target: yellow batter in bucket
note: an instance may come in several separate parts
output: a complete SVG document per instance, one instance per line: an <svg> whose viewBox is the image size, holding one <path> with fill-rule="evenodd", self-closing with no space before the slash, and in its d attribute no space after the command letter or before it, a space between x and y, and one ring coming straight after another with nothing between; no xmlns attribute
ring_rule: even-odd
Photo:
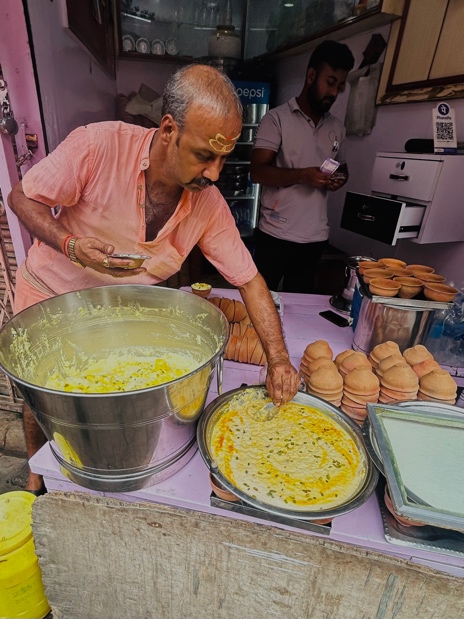
<svg viewBox="0 0 464 619"><path fill-rule="evenodd" d="M93 356L87 360L70 361L63 361L51 372L45 385L48 388L61 391L83 393L100 393L123 392L143 389L160 385L184 376L198 368L201 364L198 360L185 353L163 349L151 349L149 355L143 351L120 349L109 352L107 356L99 358Z"/></svg>

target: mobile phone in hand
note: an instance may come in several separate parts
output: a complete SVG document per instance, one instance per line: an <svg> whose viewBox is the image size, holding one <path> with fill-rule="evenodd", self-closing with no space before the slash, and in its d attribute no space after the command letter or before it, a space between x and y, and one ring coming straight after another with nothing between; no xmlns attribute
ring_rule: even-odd
<svg viewBox="0 0 464 619"><path fill-rule="evenodd" d="M347 178L347 177L346 173L340 172L335 172L330 176L329 180L333 180L337 181L342 180L346 180Z"/></svg>
<svg viewBox="0 0 464 619"><path fill-rule="evenodd" d="M319 313L319 315L334 324L340 327L345 327L350 325L350 321L342 316L330 310L326 310Z"/></svg>

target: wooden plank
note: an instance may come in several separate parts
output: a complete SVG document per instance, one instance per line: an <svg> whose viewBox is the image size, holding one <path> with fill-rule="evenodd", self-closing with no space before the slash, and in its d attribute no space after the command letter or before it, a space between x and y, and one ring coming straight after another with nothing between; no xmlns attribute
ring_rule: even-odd
<svg viewBox="0 0 464 619"><path fill-rule="evenodd" d="M443 26L435 56L431 69L429 77L432 79L453 76L464 75L464 47L463 42L464 20L464 2L461 0L450 0L449 6Z"/></svg>
<svg viewBox="0 0 464 619"><path fill-rule="evenodd" d="M437 619L464 616L464 602L461 579L394 557L309 535L214 515L149 503L131 503L80 493L49 492L33 504L33 531L47 597L55 617L94 619L155 617L159 619L232 618L303 619L337 617L350 618L373 617L384 619Z"/></svg>
<svg viewBox="0 0 464 619"><path fill-rule="evenodd" d="M400 45L400 50L392 81L393 85L405 84L427 80L446 11L448 0L422 0L411 2L404 31Z"/></svg>
<svg viewBox="0 0 464 619"><path fill-rule="evenodd" d="M383 0L380 11L384 13L401 17L403 14L404 8L404 4L405 0Z"/></svg>

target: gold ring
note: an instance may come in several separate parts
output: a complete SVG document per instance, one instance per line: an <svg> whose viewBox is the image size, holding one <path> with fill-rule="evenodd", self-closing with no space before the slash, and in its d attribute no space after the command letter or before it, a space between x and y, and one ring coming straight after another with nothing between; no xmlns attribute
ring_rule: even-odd
<svg viewBox="0 0 464 619"><path fill-rule="evenodd" d="M102 261L102 263L104 267L109 268L109 263L108 258L106 255L105 257Z"/></svg>

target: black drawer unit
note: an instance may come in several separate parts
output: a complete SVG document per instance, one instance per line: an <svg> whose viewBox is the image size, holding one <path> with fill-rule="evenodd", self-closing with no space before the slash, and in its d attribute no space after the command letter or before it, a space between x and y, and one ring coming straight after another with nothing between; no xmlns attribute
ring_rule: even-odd
<svg viewBox="0 0 464 619"><path fill-rule="evenodd" d="M398 239L405 238L414 238L418 236L425 210L425 206L412 204L399 200L351 192L347 192L341 222L341 228L390 245L395 245Z"/></svg>

